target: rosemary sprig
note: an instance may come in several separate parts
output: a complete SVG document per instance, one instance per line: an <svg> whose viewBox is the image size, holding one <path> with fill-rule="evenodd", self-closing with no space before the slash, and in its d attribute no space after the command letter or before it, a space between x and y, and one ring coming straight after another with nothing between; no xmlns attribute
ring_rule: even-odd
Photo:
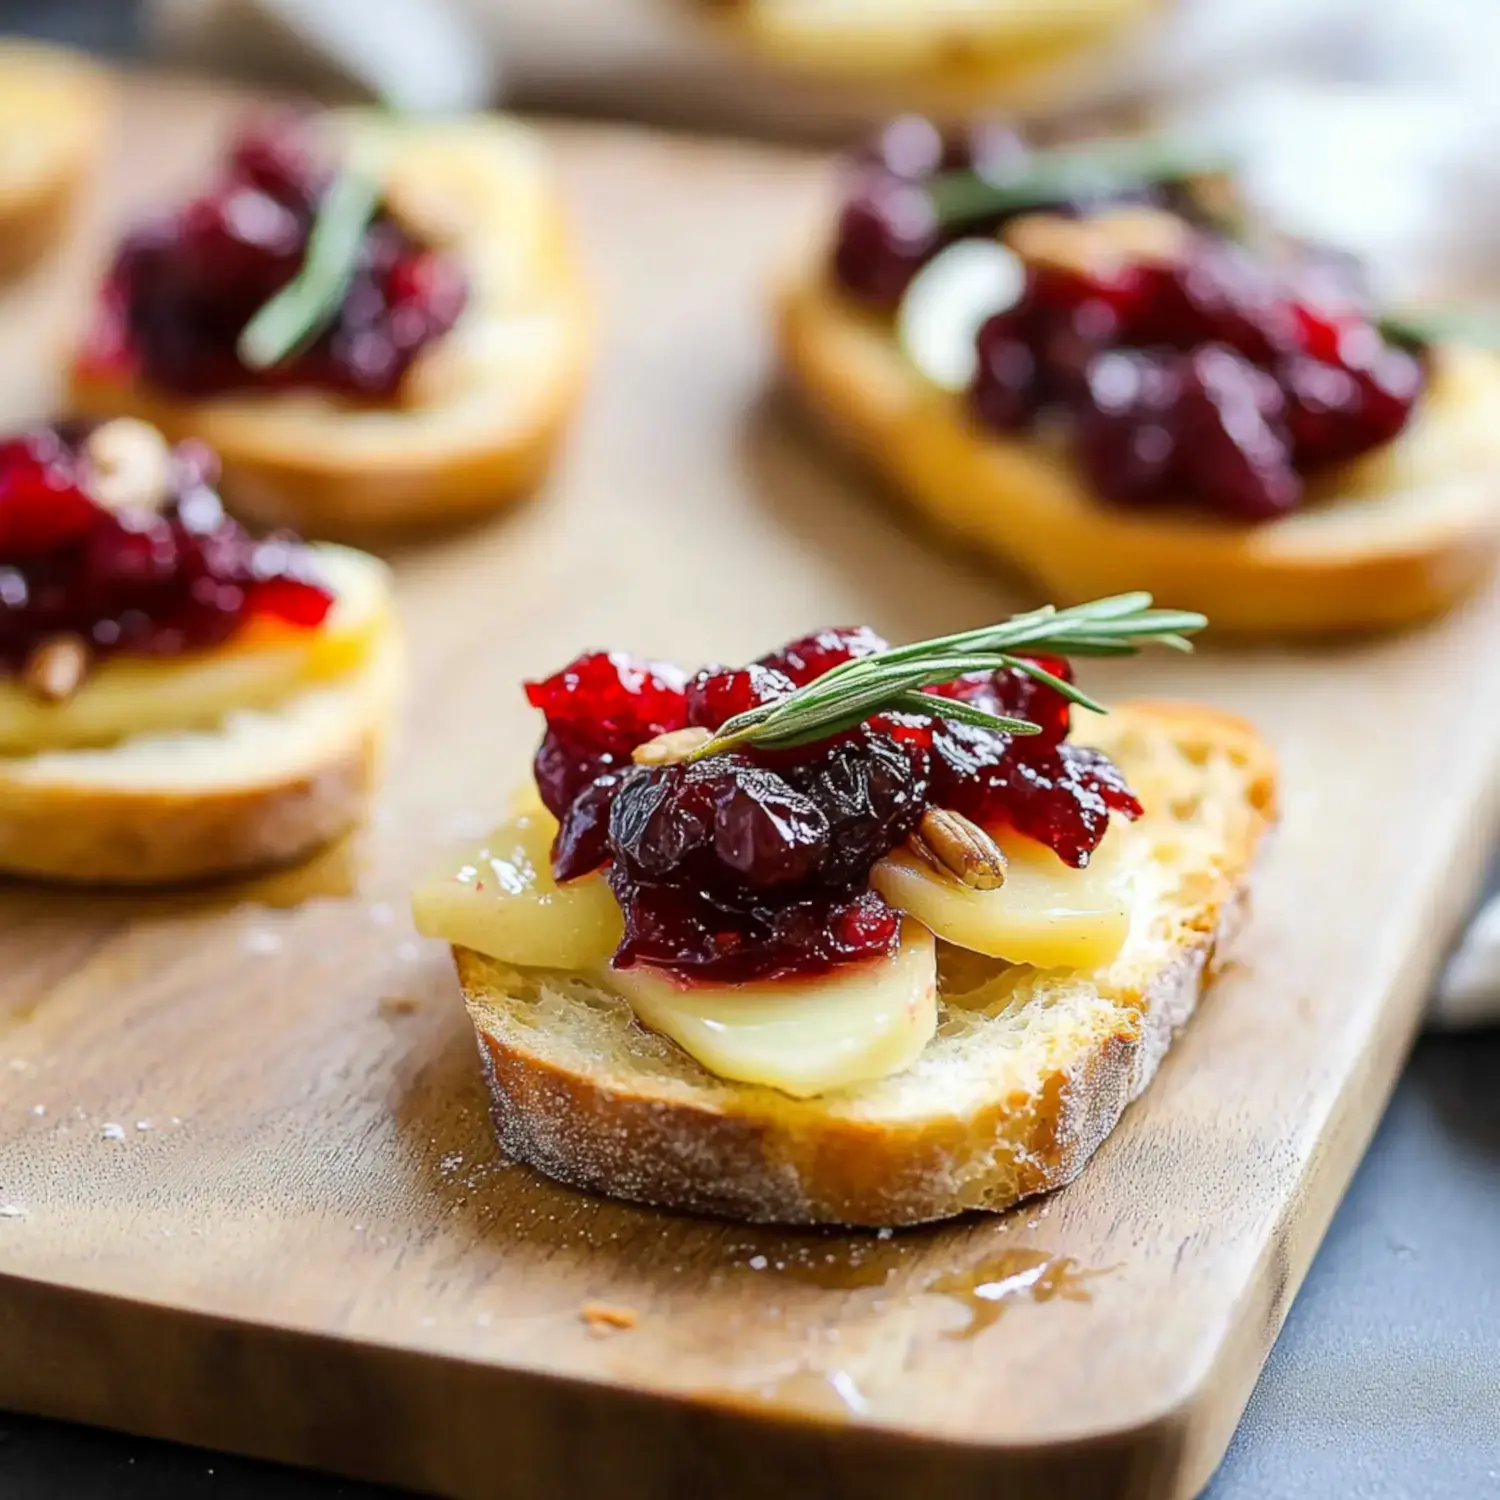
<svg viewBox="0 0 1500 1500"><path fill-rule="evenodd" d="M1451 306L1424 310L1387 311L1378 318L1377 325L1384 336L1396 343L1421 344L1456 342L1493 351L1500 351L1500 310L1492 306L1478 307Z"/></svg>
<svg viewBox="0 0 1500 1500"><path fill-rule="evenodd" d="M354 272L365 234L378 205L381 191L379 176L352 162L337 175L317 206L304 260L296 275L254 314L241 333L237 346L238 357L247 368L261 370L272 368L307 348L336 317Z"/></svg>
<svg viewBox="0 0 1500 1500"><path fill-rule="evenodd" d="M954 720L1019 735L1038 733L1040 727L1026 720L993 715L968 703L920 691L972 672L1017 668L1054 688L1071 702L1104 713L1104 707L1073 684L1067 683L1017 652L1072 655L1129 655L1151 640L1174 649L1191 650L1187 636L1208 623L1200 613L1154 609L1151 595L1138 591L1060 610L1048 605L995 625L899 647L840 664L783 698L733 717L688 759L697 760L738 747L787 748L824 739L884 712L907 712Z"/></svg>
<svg viewBox="0 0 1500 1500"><path fill-rule="evenodd" d="M1012 178L991 180L971 170L939 174L927 188L940 223L952 225L1080 196L1111 196L1142 185L1218 175L1234 170L1234 158L1220 149L1164 133L1049 149L1032 154L1021 173Z"/></svg>

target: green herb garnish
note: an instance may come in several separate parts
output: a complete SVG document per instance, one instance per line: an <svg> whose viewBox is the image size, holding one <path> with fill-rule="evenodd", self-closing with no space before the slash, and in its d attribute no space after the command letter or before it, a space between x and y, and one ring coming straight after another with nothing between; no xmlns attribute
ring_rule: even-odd
<svg viewBox="0 0 1500 1500"><path fill-rule="evenodd" d="M296 275L256 312L240 334L236 349L241 362L251 370L271 369L306 349L335 319L356 268L365 233L378 207L382 187L377 175L352 164L340 171L317 206L303 262Z"/></svg>
<svg viewBox="0 0 1500 1500"><path fill-rule="evenodd" d="M1385 312L1376 321L1381 334L1393 342L1405 344L1431 344L1451 341L1493 351L1500 351L1500 310L1493 307L1453 307Z"/></svg>
<svg viewBox="0 0 1500 1500"><path fill-rule="evenodd" d="M1109 198L1146 184L1209 177L1233 171L1235 163L1230 154L1165 133L1054 148L1032 154L1015 177L991 180L971 170L939 174L926 187L940 223L952 225L1079 197Z"/></svg>
<svg viewBox="0 0 1500 1500"><path fill-rule="evenodd" d="M1040 728L1029 721L993 715L964 702L921 692L971 672L1016 668L1056 689L1071 702L1104 713L1103 704L1015 652L1088 656L1129 656L1151 641L1174 649L1192 650L1186 635L1201 630L1208 622L1200 613L1152 609L1152 595L1138 591L1059 610L1049 605L992 626L891 649L839 665L783 698L733 717L687 759L696 760L740 747L787 748L819 740L854 727L879 712L907 712L972 724L1010 734L1035 734Z"/></svg>

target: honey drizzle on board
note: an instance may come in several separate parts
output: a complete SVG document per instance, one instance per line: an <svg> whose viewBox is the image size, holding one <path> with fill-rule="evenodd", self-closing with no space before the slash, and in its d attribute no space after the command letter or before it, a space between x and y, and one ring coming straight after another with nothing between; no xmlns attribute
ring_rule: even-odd
<svg viewBox="0 0 1500 1500"><path fill-rule="evenodd" d="M1087 1282L1113 1268L1084 1270L1073 1256L1060 1256L1037 1248L1011 1247L985 1257L964 1270L943 1273L925 1285L926 1292L955 1299L964 1305L970 1314L968 1323L945 1334L949 1339L971 1339L996 1324L1011 1305L1020 1302L1042 1303L1057 1300L1088 1303L1093 1298Z"/></svg>

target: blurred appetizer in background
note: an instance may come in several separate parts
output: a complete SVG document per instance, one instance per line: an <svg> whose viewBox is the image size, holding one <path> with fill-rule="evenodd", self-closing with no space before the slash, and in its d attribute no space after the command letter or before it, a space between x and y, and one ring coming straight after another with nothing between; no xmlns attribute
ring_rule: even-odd
<svg viewBox="0 0 1500 1500"><path fill-rule="evenodd" d="M217 180L205 195L133 230L118 247L71 371L72 401L86 414L142 416L172 437L200 436L221 454L226 502L257 520L327 535L442 524L499 507L528 490L544 473L580 394L590 323L543 147L527 128L496 116L419 121L350 113L275 116L253 123L233 140Z"/></svg>
<svg viewBox="0 0 1500 1500"><path fill-rule="evenodd" d="M287 532L255 540L221 508L215 455L198 441L171 447L156 430L135 418L37 428L0 442L0 871L82 883L157 884L250 870L300 859L360 821L375 783L398 684L398 640L386 569L374 558L335 545L308 546Z"/></svg>
<svg viewBox="0 0 1500 1500"><path fill-rule="evenodd" d="M869 628L820 630L738 669L708 666L693 675L616 651L588 653L526 691L547 722L522 812L413 893L418 927L452 944L506 1152L579 1187L675 1207L774 1221L899 1225L1003 1206L1071 1179L1151 1076L1175 1029L1186 1021L1244 895L1254 851L1275 809L1270 753L1249 726L1208 708L1135 703L1073 730L1072 705L1101 709L1075 683L1067 655L1118 654L1155 639L1174 646L1204 621L1132 595L1064 611L1040 610L983 630L893 649Z"/></svg>
<svg viewBox="0 0 1500 1500"><path fill-rule="evenodd" d="M101 152L109 106L109 86L101 70L76 55L35 44L0 38L0 276L15 275L38 261L61 236Z"/></svg>
<svg viewBox="0 0 1500 1500"><path fill-rule="evenodd" d="M982 107L1043 108L1072 97L1111 72L1123 43L1138 40L1170 8L1161 0L948 0L941 5L922 0L695 0L759 55L792 71L820 75L840 85L859 85L879 93L890 107L925 108L950 119Z"/></svg>
<svg viewBox="0 0 1500 1500"><path fill-rule="evenodd" d="M1035 151L1003 127L976 126L960 139L915 116L893 121L849 170L832 235L785 286L778 315L784 367L814 413L929 518L1029 572L1065 603L1136 583L1212 615L1215 628L1256 633L1396 626L1442 611L1487 576L1500 543L1500 364L1491 354L1375 309L1351 261L1244 223L1217 153L1160 136Z"/></svg>

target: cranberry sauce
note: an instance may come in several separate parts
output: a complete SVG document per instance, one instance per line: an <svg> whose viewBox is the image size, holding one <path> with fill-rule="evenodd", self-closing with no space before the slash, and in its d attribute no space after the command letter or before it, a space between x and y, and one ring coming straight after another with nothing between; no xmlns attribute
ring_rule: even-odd
<svg viewBox="0 0 1500 1500"><path fill-rule="evenodd" d="M944 246L963 236L993 235L1014 217L1041 211L1074 216L1111 204L1136 203L1192 213L1192 199L1180 182L1145 183L1130 191L1040 202L955 223L940 223L927 189L938 174L968 171L996 186L1017 178L1029 163L1029 148L1017 133L998 121L978 121L961 134L945 133L932 121L919 115L904 115L889 122L853 157L835 234L832 259L833 274L845 292L875 309L893 310L916 272Z"/></svg>
<svg viewBox="0 0 1500 1500"><path fill-rule="evenodd" d="M689 726L713 730L738 713L784 696L842 662L886 647L873 631L863 628L815 632L741 669L707 667L688 680L676 669L614 653L586 654L547 680L527 684L528 698L548 719L534 769L542 800L561 819L552 862L559 881L604 867L626 918L617 965L652 964L692 978L731 983L807 972L892 953L899 941L899 917L868 885L871 867L912 833L929 804L956 810L988 826L1007 824L1049 846L1067 864L1083 867L1105 833L1111 810L1133 818L1141 811L1116 767L1102 754L1068 743L1069 705L1055 689L1017 670L967 677L933 691L1040 724L1041 734L1017 738L924 715L883 715L825 741L793 749L732 751L690 764L635 766L630 751L655 735ZM1071 676L1067 662L1047 658L1040 663L1059 677Z"/></svg>
<svg viewBox="0 0 1500 1500"><path fill-rule="evenodd" d="M991 317L980 329L969 407L981 426L1005 434L1030 431L1041 418L1061 419L1078 465L1101 497L1126 507L1185 500L1239 522L1273 520L1301 503L1308 475L1386 444L1402 430L1424 388L1427 369L1419 351L1387 341L1371 317L1353 273L1308 249L1286 265L1270 265L1201 220L1182 184L1151 184L1133 198L1186 219L1180 249L1168 259L1128 261L1107 257L1097 269L1032 261L1018 304ZM909 117L889 125L859 163L840 219L832 264L843 290L877 309L892 309L921 265L960 235L993 235L1014 213L956 226L939 224L925 186L937 172L966 168L999 181L1026 150L1016 139L991 132L964 143L947 142L929 122ZM1066 202L1026 208L1078 218L1107 205Z"/></svg>
<svg viewBox="0 0 1500 1500"><path fill-rule="evenodd" d="M1345 308L1332 313L1301 299L1289 282L1235 245L1195 230L1171 262L1118 266L1100 275L1048 265L1031 265L1020 301L980 327L970 406L979 423L1002 434L1028 430L1044 412L1063 419L1078 463L1095 491L1122 507L1184 499L1236 521L1265 521L1284 514L1303 501L1307 475L1385 444L1402 431L1425 385L1425 362L1410 349L1388 342L1365 312Z"/></svg>
<svg viewBox="0 0 1500 1500"><path fill-rule="evenodd" d="M332 604L332 594L317 582L310 553L299 541L282 535L256 541L224 513L214 487L218 460L203 445L191 442L160 451L166 465L158 503L109 506L94 498L88 428L41 429L0 442L0 663L20 669L37 648L61 636L79 639L93 656L124 652L164 656L217 646L251 618L268 617L302 628L320 625Z"/></svg>
<svg viewBox="0 0 1500 1500"><path fill-rule="evenodd" d="M238 358L236 342L251 317L299 272L318 204L332 173L318 153L315 127L305 117L279 116L255 124L236 139L211 191L171 213L138 227L120 245L105 284L83 362L110 375L133 375L176 396L199 398L243 388L314 387L361 398L390 398L421 348L453 327L469 295L464 271L452 257L421 244L382 207L373 215L338 314L309 347L270 370L250 370Z"/></svg>

